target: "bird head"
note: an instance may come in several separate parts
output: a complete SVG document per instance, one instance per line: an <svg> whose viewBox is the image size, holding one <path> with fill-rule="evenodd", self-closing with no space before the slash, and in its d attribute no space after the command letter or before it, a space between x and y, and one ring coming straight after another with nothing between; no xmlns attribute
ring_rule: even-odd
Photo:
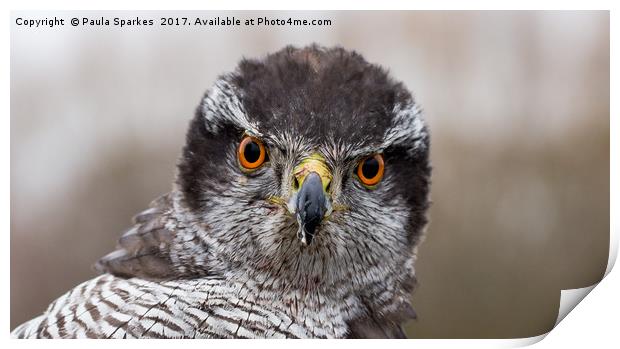
<svg viewBox="0 0 620 349"><path fill-rule="evenodd" d="M430 182L429 137L420 109L404 86L391 78L383 68L365 61L359 54L341 49L311 46L303 48L287 47L260 60L242 60L236 70L220 77L204 97L189 128L186 144L180 161L177 182L185 206L206 227L204 237L217 259L229 267L284 278L287 285L308 287L350 281L371 283L384 270L400 281L412 274L414 251L425 226Z"/></svg>

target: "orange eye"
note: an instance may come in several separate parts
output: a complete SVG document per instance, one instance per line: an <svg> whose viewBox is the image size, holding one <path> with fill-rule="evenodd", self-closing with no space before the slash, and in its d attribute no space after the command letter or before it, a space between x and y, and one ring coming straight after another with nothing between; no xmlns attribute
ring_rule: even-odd
<svg viewBox="0 0 620 349"><path fill-rule="evenodd" d="M265 161L267 156L266 154L266 150L262 142L255 138L250 136L245 136L240 143L237 152L238 157L240 165L245 169L252 170L256 169L262 165Z"/></svg>
<svg viewBox="0 0 620 349"><path fill-rule="evenodd" d="M357 175L362 183L367 186L373 186L379 183L383 176L384 172L384 162L382 154L376 154L367 158L366 158L359 163L357 170Z"/></svg>

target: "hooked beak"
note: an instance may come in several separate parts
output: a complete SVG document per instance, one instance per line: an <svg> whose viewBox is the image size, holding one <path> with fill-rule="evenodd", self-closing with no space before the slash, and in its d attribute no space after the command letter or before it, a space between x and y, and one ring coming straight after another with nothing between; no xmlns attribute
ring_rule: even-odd
<svg viewBox="0 0 620 349"><path fill-rule="evenodd" d="M292 190L293 194L289 203L289 208L293 209L299 225L298 233L298 237L304 245L310 245L313 239L317 229L324 217L328 216L331 212L331 203L328 192L332 177L323 157L319 154L315 153L301 162L294 170L293 175L295 179Z"/></svg>

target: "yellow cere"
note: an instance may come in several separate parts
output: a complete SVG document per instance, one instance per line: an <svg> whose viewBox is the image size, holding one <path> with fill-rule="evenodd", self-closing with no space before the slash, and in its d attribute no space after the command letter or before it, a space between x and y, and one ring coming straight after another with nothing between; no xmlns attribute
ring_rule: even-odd
<svg viewBox="0 0 620 349"><path fill-rule="evenodd" d="M312 172L316 172L321 178L323 189L326 191L328 185L332 179L332 175L326 163L326 159L322 155L318 153L313 153L313 154L301 161L299 165L294 168L293 174L297 178L300 188L303 184L303 182L307 175Z"/></svg>

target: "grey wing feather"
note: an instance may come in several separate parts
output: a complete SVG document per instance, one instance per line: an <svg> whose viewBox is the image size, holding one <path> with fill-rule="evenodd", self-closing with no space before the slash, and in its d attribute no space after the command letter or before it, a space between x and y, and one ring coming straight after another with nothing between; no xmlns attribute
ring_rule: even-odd
<svg viewBox="0 0 620 349"><path fill-rule="evenodd" d="M159 280L169 278L177 274L170 259L170 246L175 234L166 228L166 215L170 212L172 204L170 196L166 194L153 201L148 209L137 215L133 219L135 226L120 237L116 250L101 258L95 265L96 270L127 278L136 276L142 278Z"/></svg>
<svg viewBox="0 0 620 349"><path fill-rule="evenodd" d="M385 315L369 314L365 317L360 318L349 323L349 331L348 338L398 339L405 339L407 338L402 327L403 323L409 320L416 319L417 316L410 304L403 303L395 312Z"/></svg>

